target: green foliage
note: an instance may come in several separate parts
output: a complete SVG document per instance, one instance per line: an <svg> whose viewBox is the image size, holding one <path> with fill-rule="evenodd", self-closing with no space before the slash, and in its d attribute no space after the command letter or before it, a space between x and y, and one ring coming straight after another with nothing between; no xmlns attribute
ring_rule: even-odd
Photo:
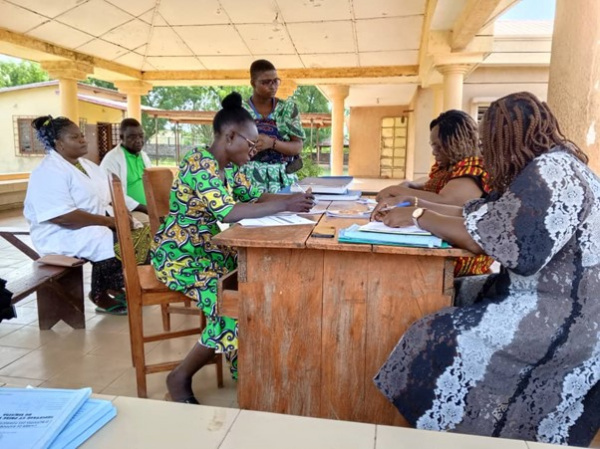
<svg viewBox="0 0 600 449"><path fill-rule="evenodd" d="M2 61L0 64L0 88L22 85L39 82L48 81L49 77L47 73L40 68L39 64L26 61L15 63L17 62Z"/></svg>
<svg viewBox="0 0 600 449"><path fill-rule="evenodd" d="M316 158L316 151L309 147L305 147L302 152L303 167L296 174L300 180L307 177L313 177L320 176L322 171L318 164L313 158L314 153Z"/></svg>
<svg viewBox="0 0 600 449"><path fill-rule="evenodd" d="M292 98L298 106L300 113L329 113L329 102L315 86L307 86L303 85L298 87Z"/></svg>
<svg viewBox="0 0 600 449"><path fill-rule="evenodd" d="M91 85L104 88L113 90L117 90L114 84L111 82L106 81L97 79L95 78L89 77L85 80L81 81L82 83Z"/></svg>

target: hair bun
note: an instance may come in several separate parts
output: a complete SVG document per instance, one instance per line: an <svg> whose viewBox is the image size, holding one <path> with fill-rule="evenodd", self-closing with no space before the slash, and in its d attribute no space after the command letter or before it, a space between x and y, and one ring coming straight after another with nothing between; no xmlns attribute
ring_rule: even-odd
<svg viewBox="0 0 600 449"><path fill-rule="evenodd" d="M228 95L222 100L222 105L223 109L234 109L241 108L242 106L242 99L241 95L237 92L233 92Z"/></svg>
<svg viewBox="0 0 600 449"><path fill-rule="evenodd" d="M34 129L39 130L52 120L52 116L48 115L44 116L41 116L37 118L32 121L31 125Z"/></svg>

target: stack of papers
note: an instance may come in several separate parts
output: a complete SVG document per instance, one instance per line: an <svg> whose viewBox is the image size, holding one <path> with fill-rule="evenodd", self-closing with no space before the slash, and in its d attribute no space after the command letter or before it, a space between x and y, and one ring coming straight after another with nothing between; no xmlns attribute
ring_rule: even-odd
<svg viewBox="0 0 600 449"><path fill-rule="evenodd" d="M344 194L315 194L315 199L322 201L356 201L360 199L362 192L355 190L349 190Z"/></svg>
<svg viewBox="0 0 600 449"><path fill-rule="evenodd" d="M312 225L316 224L316 222L294 214L288 215L275 215L252 219L243 219L238 222L240 225L248 227L256 227L279 226L300 225L304 225L308 224Z"/></svg>
<svg viewBox="0 0 600 449"><path fill-rule="evenodd" d="M412 226L396 228L390 227L386 225L382 222L376 221L372 221L365 225L359 227L359 231L370 232L374 232L392 234L419 235L424 235L428 236L433 235L428 231L424 230L416 226Z"/></svg>
<svg viewBox="0 0 600 449"><path fill-rule="evenodd" d="M364 243L378 245L404 246L415 247L440 248L449 248L450 246L441 239L432 235L391 233L362 231L359 225L354 224L347 228L339 230L338 239L339 243Z"/></svg>
<svg viewBox="0 0 600 449"><path fill-rule="evenodd" d="M291 192L304 192L310 188L314 194L347 194L349 186L353 180L353 176L325 176L321 177L308 177L301 180L291 186Z"/></svg>
<svg viewBox="0 0 600 449"><path fill-rule="evenodd" d="M78 447L116 415L116 409L110 401L90 399L91 389L87 388L76 390L35 388L0 388L0 447L12 448L59 449Z"/></svg>

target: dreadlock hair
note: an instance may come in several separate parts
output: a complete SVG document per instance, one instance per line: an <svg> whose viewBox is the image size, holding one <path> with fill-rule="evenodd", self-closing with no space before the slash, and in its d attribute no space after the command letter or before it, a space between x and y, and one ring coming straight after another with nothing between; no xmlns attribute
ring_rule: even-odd
<svg viewBox="0 0 600 449"><path fill-rule="evenodd" d="M448 110L440 115L430 123L430 131L438 125L438 133L442 146L442 150L449 161L449 165L453 165L465 158L480 155L478 131L477 125L471 116L464 112L459 110Z"/></svg>
<svg viewBox="0 0 600 449"><path fill-rule="evenodd" d="M570 152L584 163L588 163L588 157L576 144L565 137L559 127L558 122L546 103L541 101L530 92L520 92L503 97L492 103L484 115L482 125L482 139L484 163L491 176L490 184L493 189L502 193L527 164L536 157L549 151L556 146Z"/></svg>
<svg viewBox="0 0 600 449"><path fill-rule="evenodd" d="M221 131L224 126L230 123L238 124L242 124L247 121L254 122L253 118L247 110L242 107L242 96L237 92L232 92L222 100L222 109L218 111L213 120L213 130L215 135L221 134Z"/></svg>
<svg viewBox="0 0 600 449"><path fill-rule="evenodd" d="M254 80L263 72L276 70L275 66L269 61L264 59L260 59L253 62L250 67L250 72L251 80Z"/></svg>
<svg viewBox="0 0 600 449"><path fill-rule="evenodd" d="M75 124L71 120L65 117L60 117L54 118L50 115L39 117L33 120L31 125L36 131L36 137L42 144L47 152L56 151L56 140L61 137L67 127Z"/></svg>
<svg viewBox="0 0 600 449"><path fill-rule="evenodd" d="M126 118L121 121L120 126L120 134L123 135L126 129L130 127L140 127L141 125L139 121L137 119L133 118Z"/></svg>

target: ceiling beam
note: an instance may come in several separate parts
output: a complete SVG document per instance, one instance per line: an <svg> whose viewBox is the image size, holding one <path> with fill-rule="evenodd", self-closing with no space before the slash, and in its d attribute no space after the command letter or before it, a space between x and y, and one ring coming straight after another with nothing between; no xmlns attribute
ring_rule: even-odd
<svg viewBox="0 0 600 449"><path fill-rule="evenodd" d="M433 69L430 56L429 58L429 43L431 24L437 6L438 0L427 0L425 8L425 12L421 34L419 53L419 79L423 87L427 87L429 82L429 77L430 73Z"/></svg>
<svg viewBox="0 0 600 449"><path fill-rule="evenodd" d="M297 69L279 69L278 73L281 78L299 81L305 79L321 79L334 80L338 79L346 81L353 78L382 78L405 77L415 77L418 73L418 66L414 65L407 66L389 66L355 67L319 68ZM249 70L197 70L195 71L149 71L143 73L143 80L158 84L162 81L239 81L247 84L249 78Z"/></svg>
<svg viewBox="0 0 600 449"><path fill-rule="evenodd" d="M77 62L82 62L90 64L95 67L110 71L128 78L141 79L142 75L141 71L104 59L92 56L62 47L58 45L49 43L39 39L2 28L0 28L0 42L5 42L11 44L17 54L13 54L10 56L20 57L24 59L28 59L27 50L33 50L39 58L37 62L41 62L43 56L38 53L47 54L51 59L61 58ZM110 78L105 80L112 81ZM17 51L20 48L22 52Z"/></svg>
<svg viewBox="0 0 600 449"><path fill-rule="evenodd" d="M494 13L502 3L508 3L504 0L468 0L454 25L452 30L451 45L452 51L463 50L474 39L477 34L485 25L489 23ZM519 0L512 0L510 4L514 3Z"/></svg>

